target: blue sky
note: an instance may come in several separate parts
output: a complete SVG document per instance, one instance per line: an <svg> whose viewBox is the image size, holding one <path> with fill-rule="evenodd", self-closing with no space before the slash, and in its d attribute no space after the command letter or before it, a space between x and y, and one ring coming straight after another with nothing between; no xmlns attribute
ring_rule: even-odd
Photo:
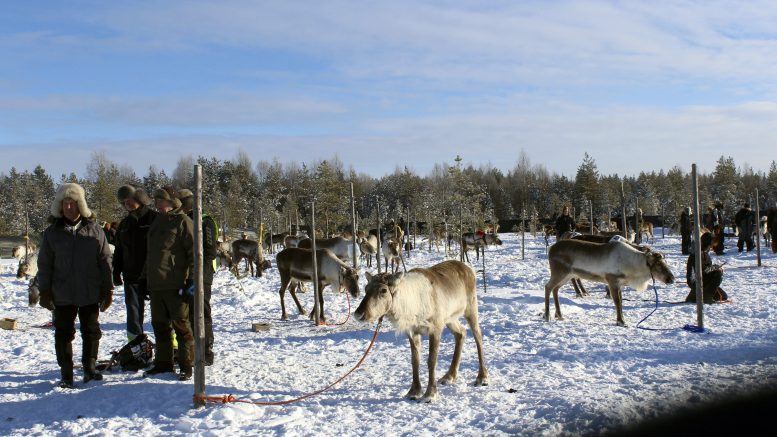
<svg viewBox="0 0 777 437"><path fill-rule="evenodd" d="M499 1L225 1L137 1L133 2L67 1L4 2L0 21L0 172L31 168L40 163L54 175L72 171L82 175L93 152L103 150L118 164L129 164L143 175L152 163L171 172L182 155L201 155L232 159L243 149L253 160L277 158L284 161L309 162L337 155L346 165L377 177L406 165L424 175L438 162L451 162L457 154L476 166L488 163L508 171L521 153L552 171L572 176L586 152L594 158L603 174L630 174L698 163L701 171L711 172L721 154L763 171L777 158L777 5L772 1L693 2Z"/></svg>

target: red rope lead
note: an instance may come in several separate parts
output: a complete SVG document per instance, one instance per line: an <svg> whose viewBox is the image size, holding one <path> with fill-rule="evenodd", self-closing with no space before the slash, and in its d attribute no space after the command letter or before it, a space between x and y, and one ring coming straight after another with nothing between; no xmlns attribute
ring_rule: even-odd
<svg viewBox="0 0 777 437"><path fill-rule="evenodd" d="M282 401L266 402L260 402L244 400L239 399L230 394L226 395L207 396L205 395L199 396L194 394L193 399L195 404L201 401L216 403L242 403L265 406L288 405L322 393L340 383L361 365L371 350L377 338L382 322L382 318L376 327L373 336L367 349L361 358L354 367L336 381L321 389L299 397Z"/></svg>

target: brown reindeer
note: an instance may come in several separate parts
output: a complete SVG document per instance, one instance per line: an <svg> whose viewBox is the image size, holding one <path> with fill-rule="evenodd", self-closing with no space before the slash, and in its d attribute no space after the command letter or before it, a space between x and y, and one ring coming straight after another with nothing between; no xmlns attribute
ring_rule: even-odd
<svg viewBox="0 0 777 437"><path fill-rule="evenodd" d="M644 252L638 250L628 244L617 241L601 244L575 240L562 240L551 246L548 257L551 273L550 279L545 287L545 320L549 320L549 296L553 293L557 319L562 319L558 295L559 288L572 278L581 278L607 284L611 291L616 310L616 321L619 326L626 326L622 314L622 301L621 290L623 286L628 285L640 291L644 290L652 278L671 285L674 281L674 276L666 263L662 254L648 250Z"/></svg>
<svg viewBox="0 0 777 437"><path fill-rule="evenodd" d="M390 268L392 273L396 273L399 269L402 258L402 253L400 241L392 237L382 241L381 248L385 260L386 270L387 272Z"/></svg>
<svg viewBox="0 0 777 437"><path fill-rule="evenodd" d="M312 250L297 248L288 248L283 250L276 255L276 262L281 281L281 287L279 291L282 313L281 320L287 320L288 318L285 306L285 292L287 287L301 315L305 313L304 309L296 295L296 285L301 282L313 282L314 278ZM359 295L358 278L358 272L339 259L334 253L327 249L316 249L318 285L320 291L319 298L320 318L325 321L323 293L324 287L330 284L333 291L338 292L344 287L354 298ZM314 315L312 311L309 317L313 318Z"/></svg>
<svg viewBox="0 0 777 437"><path fill-rule="evenodd" d="M235 274L238 275L240 262L245 259L247 264L246 268L246 272L250 271L251 276L261 277L264 270L270 268L269 262L263 258L263 252L259 246L258 242L254 240L244 239L234 240L232 244L233 263ZM256 270L253 269L255 264Z"/></svg>
<svg viewBox="0 0 777 437"><path fill-rule="evenodd" d="M411 350L412 384L405 397L430 402L438 398L436 367L442 331L445 326L454 334L455 344L451 364L445 375L439 380L439 384L453 384L457 379L466 330L458 320L463 316L472 330L478 354L479 370L475 383L476 387L488 385L488 374L485 364L482 336L478 320L478 303L475 286L475 275L470 267L458 261L445 261L429 268L416 268L407 273L392 274L384 273L373 276L367 273L366 295L354 313L356 320L371 321L387 317L396 331L405 333L408 337ZM428 373L429 379L425 393L422 388L419 375L421 335L429 335Z"/></svg>

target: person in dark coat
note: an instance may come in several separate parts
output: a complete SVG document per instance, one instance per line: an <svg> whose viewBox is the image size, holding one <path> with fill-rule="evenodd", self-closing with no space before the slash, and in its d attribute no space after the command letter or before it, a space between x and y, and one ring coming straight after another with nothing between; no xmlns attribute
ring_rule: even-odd
<svg viewBox="0 0 777 437"><path fill-rule="evenodd" d="M717 215L714 213L713 209L710 205L706 210L706 211L702 218L702 223L704 227L708 230L712 232L718 224L716 219Z"/></svg>
<svg viewBox="0 0 777 437"><path fill-rule="evenodd" d="M712 244L712 235L706 231L701 237L702 274L703 298L703 303L712 303L716 301L724 301L728 299L727 293L720 288L723 270L718 265L713 265L708 252ZM692 289L686 298L685 302L696 302L696 262L695 255L692 251L687 260L686 273L687 284Z"/></svg>
<svg viewBox="0 0 777 437"><path fill-rule="evenodd" d="M555 224L556 234L557 240L562 235L567 232L571 232L576 230L576 225L574 219L570 214L569 206L564 206L561 215L556 219Z"/></svg>
<svg viewBox="0 0 777 437"><path fill-rule="evenodd" d="M159 214L149 228L147 239L147 254L144 272L141 276L141 280L145 278L150 295L152 324L156 341L156 350L153 367L145 372L146 375L174 372L172 331L174 331L178 342L178 363L180 367L179 380L189 380L192 376L193 348L193 337L189 321L189 300L186 295L193 283L193 230L192 221L180 209L181 203L172 187L165 187L156 190L153 197Z"/></svg>
<svg viewBox="0 0 777 437"><path fill-rule="evenodd" d="M680 216L681 249L683 255L688 255L690 252L691 241L692 225L692 215L690 207L686 207L682 212Z"/></svg>
<svg viewBox="0 0 777 437"><path fill-rule="evenodd" d="M85 191L79 184L65 183L58 187L50 209L50 226L44 231L38 258L38 285L40 292L40 306L53 311L56 359L61 371L60 388L74 388L72 342L75 335L75 318L79 318L82 346L83 383L104 378L95 368L101 334L98 316L111 305L113 289L111 278L111 252L102 227L95 220L95 216L86 203Z"/></svg>
<svg viewBox="0 0 777 437"><path fill-rule="evenodd" d="M725 223L723 215L723 204L719 201L715 201L715 207L713 210L714 217L714 221L716 224L714 228L715 233L714 240L716 240L716 244L712 245L714 250L717 255L721 255L724 253L725 229Z"/></svg>
<svg viewBox="0 0 777 437"><path fill-rule="evenodd" d="M204 299L203 310L205 330L205 350L203 355L203 359L206 366L212 365L214 360L213 345L214 341L210 299L211 300L213 278L216 269L217 241L217 227L215 221L208 215L203 212L202 219L203 268ZM189 189L184 189L177 192L182 205L181 209L189 218L193 219L193 194ZM190 302L189 309L189 319L191 324L192 330L195 322L194 305Z"/></svg>
<svg viewBox="0 0 777 437"><path fill-rule="evenodd" d="M745 244L748 252L754 248L753 233L755 232L756 226L755 214L750 208L749 203L744 203L743 208L740 209L735 216L735 223L739 229L738 240L737 244L738 252L742 252Z"/></svg>
<svg viewBox="0 0 777 437"><path fill-rule="evenodd" d="M143 325L144 321L145 301L148 295L146 284L139 279L146 260L148 230L158 213L148 206L151 202L149 196L143 189L130 185L124 185L117 190L117 199L129 213L119 224L115 239L115 248L113 260L113 282L115 286L124 285L128 341L132 341L136 337L144 333Z"/></svg>
<svg viewBox="0 0 777 437"><path fill-rule="evenodd" d="M776 204L768 208L767 213L767 229L770 234L771 238L771 249L773 253L777 253L777 204Z"/></svg>

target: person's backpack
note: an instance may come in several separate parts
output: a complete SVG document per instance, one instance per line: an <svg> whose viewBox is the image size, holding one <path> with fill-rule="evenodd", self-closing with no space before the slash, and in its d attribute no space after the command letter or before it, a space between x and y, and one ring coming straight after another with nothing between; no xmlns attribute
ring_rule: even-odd
<svg viewBox="0 0 777 437"><path fill-rule="evenodd" d="M123 371L136 371L147 367L153 362L153 356L154 344L145 334L141 334L125 345L118 351L111 352L111 359L99 370L110 370L116 365L120 366Z"/></svg>

